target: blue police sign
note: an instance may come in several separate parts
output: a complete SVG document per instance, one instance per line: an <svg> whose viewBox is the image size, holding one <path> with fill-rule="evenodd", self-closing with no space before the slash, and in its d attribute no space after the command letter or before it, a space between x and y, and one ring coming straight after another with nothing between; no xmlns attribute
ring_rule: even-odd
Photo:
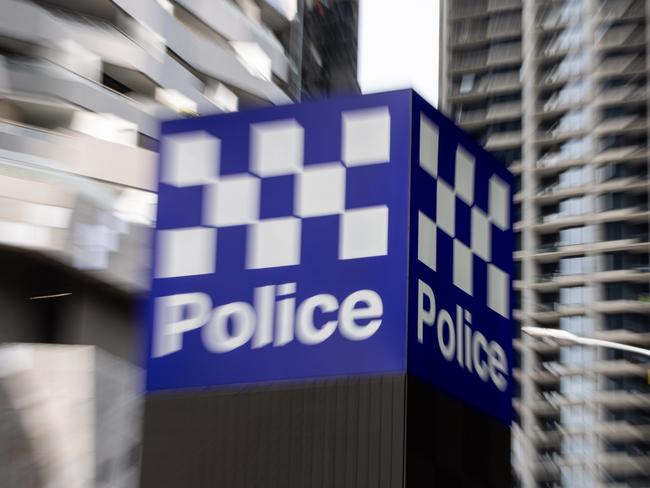
<svg viewBox="0 0 650 488"><path fill-rule="evenodd" d="M511 175L449 121L409 90L167 122L162 124L159 199L147 341L147 387L148 391L308 378L409 372L507 422L510 418L511 358L510 286L512 270Z"/></svg>

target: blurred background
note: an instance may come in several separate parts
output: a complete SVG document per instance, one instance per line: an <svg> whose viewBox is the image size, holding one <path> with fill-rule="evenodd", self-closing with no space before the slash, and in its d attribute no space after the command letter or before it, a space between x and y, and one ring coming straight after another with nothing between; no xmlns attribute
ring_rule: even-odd
<svg viewBox="0 0 650 488"><path fill-rule="evenodd" d="M650 487L650 393L647 356L608 349L544 341L518 333L521 326L545 327L647 348L650 344L649 136L650 3L645 0L91 0L0 0L0 271L0 487L136 487L138 482L142 380L138 302L148 286L151 228L154 218L158 121L361 92L413 86L507 164L518 182L515 200L517 279L515 283L517 378L512 460L516 486L531 488Z"/></svg>

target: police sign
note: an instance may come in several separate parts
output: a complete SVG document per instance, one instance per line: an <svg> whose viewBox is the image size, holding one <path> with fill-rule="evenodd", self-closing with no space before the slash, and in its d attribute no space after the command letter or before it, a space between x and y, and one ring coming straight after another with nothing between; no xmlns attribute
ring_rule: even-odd
<svg viewBox="0 0 650 488"><path fill-rule="evenodd" d="M162 125L158 216L155 240L152 287L148 321L148 391L310 378L410 372L507 423L510 419L511 367L511 282L512 267L511 175L466 135L410 90L166 122Z"/></svg>

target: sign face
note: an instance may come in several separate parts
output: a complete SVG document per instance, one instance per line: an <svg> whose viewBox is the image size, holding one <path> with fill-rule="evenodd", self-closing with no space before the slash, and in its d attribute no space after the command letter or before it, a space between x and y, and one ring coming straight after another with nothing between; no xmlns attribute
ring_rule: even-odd
<svg viewBox="0 0 650 488"><path fill-rule="evenodd" d="M513 272L512 175L467 135L414 93L412 120L413 143L412 150L409 298L408 371L484 411L509 424L512 414L512 310L511 281Z"/></svg>
<svg viewBox="0 0 650 488"><path fill-rule="evenodd" d="M309 378L409 372L508 424L511 416L512 368L511 278L513 270L512 178L506 169L453 124L410 90L167 122L162 125L159 197L151 297L148 313L147 387L148 391Z"/></svg>
<svg viewBox="0 0 650 488"><path fill-rule="evenodd" d="M159 195L151 297L148 313L147 390L156 390L372 373L376 374L405 371L406 351L406 288L408 217L410 92L401 92L248 111L167 122L162 125Z"/></svg>

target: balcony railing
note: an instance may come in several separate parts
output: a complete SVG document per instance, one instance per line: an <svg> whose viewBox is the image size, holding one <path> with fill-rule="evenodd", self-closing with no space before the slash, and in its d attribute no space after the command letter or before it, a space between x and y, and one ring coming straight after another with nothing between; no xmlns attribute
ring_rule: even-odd
<svg viewBox="0 0 650 488"><path fill-rule="evenodd" d="M518 8L522 8L522 0L488 0L487 8L488 12L493 12L497 11L514 9Z"/></svg>
<svg viewBox="0 0 650 488"><path fill-rule="evenodd" d="M629 84L631 85L620 86L606 89L600 92L597 96L597 102L606 103L628 102L637 100L641 101L645 101L646 93L647 93L645 84L638 85L636 84Z"/></svg>
<svg viewBox="0 0 650 488"><path fill-rule="evenodd" d="M470 23L454 30L452 37L453 42L457 44L470 43L486 40L487 29L484 23L475 26L474 23Z"/></svg>
<svg viewBox="0 0 650 488"><path fill-rule="evenodd" d="M484 0L458 1L452 3L451 18L456 19L479 15L487 13L487 2Z"/></svg>
<svg viewBox="0 0 650 488"><path fill-rule="evenodd" d="M457 116L457 118L460 124L469 124L484 121L486 118L487 111L484 109L477 109L479 110L464 111L460 111Z"/></svg>
<svg viewBox="0 0 650 488"><path fill-rule="evenodd" d="M453 93L455 95L467 95L488 93L493 91L510 90L518 88L520 85L520 78L518 70L517 72L513 72L490 75L485 76L469 90L462 92L460 90L460 85L454 86Z"/></svg>
<svg viewBox="0 0 650 488"><path fill-rule="evenodd" d="M638 44L645 42L645 33L643 27L633 24L624 24L610 28L597 42L596 47L604 49Z"/></svg>
<svg viewBox="0 0 650 488"><path fill-rule="evenodd" d="M643 17L645 13L644 8L644 0L610 0L605 2L597 13L597 18L600 20L613 20Z"/></svg>
<svg viewBox="0 0 650 488"><path fill-rule="evenodd" d="M628 54L624 55L621 55L603 60L596 70L596 73L601 76L606 76L631 73L644 70L645 68L645 61L644 56L636 54Z"/></svg>
<svg viewBox="0 0 650 488"><path fill-rule="evenodd" d="M551 243L547 244L543 244L538 247L537 250L538 253L545 253L556 252L558 249L560 245L559 243Z"/></svg>
<svg viewBox="0 0 650 488"><path fill-rule="evenodd" d="M521 35L522 32L521 13L517 12L510 15L505 15L493 17L488 21L487 28L487 34L489 38Z"/></svg>
<svg viewBox="0 0 650 488"><path fill-rule="evenodd" d="M455 61L452 65L452 70L467 70L478 69L482 68L486 65L487 57L487 51L479 51L464 54L456 57Z"/></svg>
<svg viewBox="0 0 650 488"><path fill-rule="evenodd" d="M487 57L487 64L497 64L513 62L520 60L522 55L521 46L521 42L515 42L513 43L501 44L490 47Z"/></svg>

